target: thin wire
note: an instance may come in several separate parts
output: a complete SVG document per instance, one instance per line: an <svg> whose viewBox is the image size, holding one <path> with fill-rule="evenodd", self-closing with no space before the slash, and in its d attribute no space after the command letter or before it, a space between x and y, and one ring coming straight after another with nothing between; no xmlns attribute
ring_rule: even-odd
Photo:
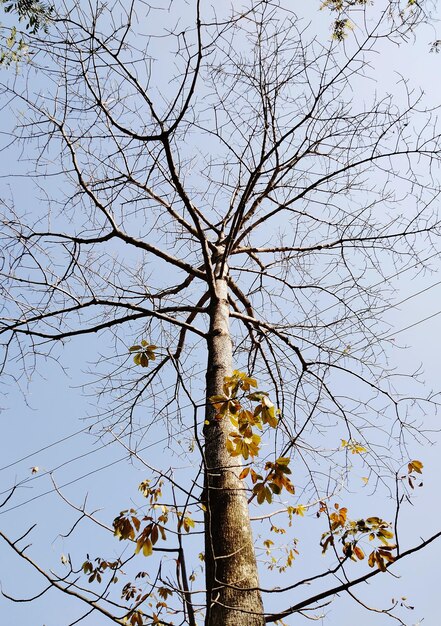
<svg viewBox="0 0 441 626"><path fill-rule="evenodd" d="M20 458L0 468L0 472L10 468L34 456L51 448L72 438L90 429L93 426L87 426L51 443ZM103 417L97 420L94 425L108 418Z"/></svg>
<svg viewBox="0 0 441 626"><path fill-rule="evenodd" d="M382 337L382 339L388 339L393 337L398 334L410 329L431 319L441 314L441 310L440 310L424 318L405 327L397 331L392 333L388 336L386 337Z"/></svg>
<svg viewBox="0 0 441 626"><path fill-rule="evenodd" d="M93 425L87 426L53 442L46 445L41 448L30 453L0 468L0 472L10 468L34 456L70 439L91 429L91 428L96 425L109 418L103 417L96 420ZM176 385L174 383L166 387L164 387L164 391L170 389ZM201 370L194 375L200 375L204 370ZM189 404L182 408L188 408ZM101 447L96 449L96 451L102 449ZM0 495L1 495L6 492L1 492Z"/></svg>
<svg viewBox="0 0 441 626"><path fill-rule="evenodd" d="M378 341L387 340L393 338L397 335L403 332L419 325L441 314L441 310L440 310L407 326L400 329L387 334L387 332L383 333L383 335L378 336ZM398 302L390 307L392 309L417 296L420 295L441 284L441 281L439 281L409 296ZM351 350L352 351L363 343L364 340L360 339L359 341L352 345Z"/></svg>
<svg viewBox="0 0 441 626"><path fill-rule="evenodd" d="M0 468L0 472L10 468L34 456L89 430L92 426L87 426L28 454ZM434 252L433 254L414 264L396 272L374 284L369 287L370 290L416 267L422 263L427 262L439 254ZM439 280L438 282L405 298L397 303L393 304L390 308L394 308L415 297L433 288L441 283ZM382 337L381 339L387 339L393 336L420 324L440 314L440 311L405 328L401 329L390 335ZM72 459L65 464L102 449L103 446L83 455ZM339 304L334 303L321 312L327 312ZM357 293L347 299L349 301L357 297ZM97 420L95 424L99 423L107 418L104 417ZM7 491L2 491L0 495L3 495ZM43 474L37 477L40 477L47 474ZM166 388L170 388L172 385Z"/></svg>
<svg viewBox="0 0 441 626"><path fill-rule="evenodd" d="M127 455L110 463L95 469L60 486L59 489L64 488L82 480L92 475L119 463L126 459ZM7 509L0 511L0 515L6 513L26 505L40 498L55 492L57 489L51 489L25 501ZM395 332L388 336L382 337L382 339L387 339L427 321L441 314L441 310L431 315L424 318ZM46 472L39 477L50 474L71 462L84 457L105 447L115 442L110 442L98 448L88 452L62 464L50 471ZM427 291L435 286L441 284L440 281L406 298L396 305L397 306L410 299ZM147 445L139 449L139 452L142 452L169 439L168 436L153 443ZM193 429L192 425L175 434L181 434ZM7 490L0 493L1 496L9 490ZM33 479L29 479L26 484ZM138 430L142 430L141 426Z"/></svg>
<svg viewBox="0 0 441 626"><path fill-rule="evenodd" d="M439 252L434 252L434 253L422 260L415 262L414 264L407 267L394 273L389 276L385 277L378 282L365 289L369 290L373 289L384 283L388 282L392 279L397 277L406 272L419 266L435 257L439 256ZM336 301L335 303L326 308L321 311L326 312L339 305ZM389 308L394 308L398 306L410 298L406 298L406 299L396 304L392 304ZM355 294L347 298L346 302L349 302L354 299L358 297L358 294Z"/></svg>
<svg viewBox="0 0 441 626"><path fill-rule="evenodd" d="M58 486L58 490L67 487L103 470L120 463L132 455L129 453L120 458L105 465L99 467L89 472ZM53 488L31 498L6 509L0 511L0 515L2 515L13 510L20 508L34 501L57 491L57 489ZM168 436L149 444L139 449L138 452L143 452L150 448L168 440L170 436ZM192 425L175 433L178 434L182 434L193 429L194 425Z"/></svg>
<svg viewBox="0 0 441 626"><path fill-rule="evenodd" d="M441 285L441 280L421 290L410 295L402 300L398 302L393 304L390 308L395 308L406 302L411 299L426 292L435 287L439 285Z"/></svg>
<svg viewBox="0 0 441 626"><path fill-rule="evenodd" d="M117 440L114 439L95 448L63 462L57 466L28 478L19 483L20 487L27 485L32 482L51 474L75 461L79 460L102 450L108 446L114 444ZM122 435L123 439L144 430L146 426L140 426L140 427ZM168 416L175 414L180 410L184 410L194 405L189 403L172 412L168 413ZM12 486L0 492L0 496L10 492L14 488ZM180 434L188 429L184 429L184 431L179 431L174 434ZM162 439L158 442L164 441Z"/></svg>

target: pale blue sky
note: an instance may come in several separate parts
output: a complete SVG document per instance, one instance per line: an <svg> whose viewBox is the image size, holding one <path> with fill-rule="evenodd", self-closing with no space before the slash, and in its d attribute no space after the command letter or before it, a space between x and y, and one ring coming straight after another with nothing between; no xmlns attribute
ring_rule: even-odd
<svg viewBox="0 0 441 626"><path fill-rule="evenodd" d="M59 566L61 555L70 551L78 563L87 551L94 555L117 555L122 546L112 539L108 542L91 526L79 527L73 539L63 539L59 534L66 534L75 518L56 494L41 495L53 488L50 479L41 473L57 468L54 477L59 486L80 479L62 491L79 505L87 494L90 509L104 509L99 515L108 522L136 496L137 485L146 475L140 465L118 460L128 455L109 435L100 440L89 434L87 428L91 422L83 419L93 413L93 401L82 393L78 385L89 379L84 374L102 348L97 339L89 337L74 341L64 349L63 358L69 369L69 377L62 374L59 367L49 361L41 365L25 392L29 407L16 387L12 384L2 403L6 408L1 416L3 428L0 470L0 491L6 491L12 484L31 478L31 466L39 466L39 474L20 489L11 503L13 510L0 512L0 527L12 535L18 535L37 520L39 525L33 536L32 557L62 571ZM389 311L386 318L397 344L409 349L395 351L390 357L401 371L413 372L421 362L428 387L440 389L439 372L440 333L441 289L439 272L412 279L403 274L396 286L398 290L396 300L400 301L427 287L426 292ZM436 594L441 558L441 541L429 549L400 564L393 572L402 575L401 581L392 581L390 576L376 577L370 586L353 592L380 608L392 597L405 596L413 611L403 609L402 618L410 625L439 626L439 602ZM429 54L429 44L436 36L436 30L429 26L420 28L415 41L406 45L384 44L373 59L372 80L362 87L368 98L372 90L391 91L401 98L403 93L399 86L394 87L400 73L426 92L428 106L437 106L441 100L441 55ZM441 507L437 499L441 462L439 448L427 447L411 451L424 462L424 488L420 489L413 507L406 508L405 529L411 543L440 529ZM81 614L82 607L54 590L32 604L14 604L0 598L1 622L17 626L63 626ZM30 596L44 587L44 583L4 545L0 544L0 579L5 592L17 596ZM366 611L349 599L343 598L325 609L329 616L322 625L357 626L383 625L391 622L387 618ZM141 444L149 447L143 452L150 463L159 465L170 453L160 432ZM29 204L29 186L18 187L16 180L1 179L2 196L13 197L17 205ZM299 534L311 535L310 540L319 553L318 541L321 529L311 516L299 521ZM104 618L93 615L82 622L85 626L100 626L108 623ZM363 494L354 497L353 506L363 508ZM289 626L297 626L301 620L292 617L285 620ZM2 174L10 171L10 160L0 165ZM285 577L298 577L298 572L293 568ZM437 428L437 418L429 416L432 426ZM267 605L280 609L273 598ZM44 187L50 196L51 187L48 181ZM439 268L439 262L434 258L433 269ZM388 506L387 502L378 502L379 508ZM315 12L311 11L311 20L317 19ZM364 98L362 91L355 96ZM419 323L433 314L430 320ZM59 444L50 445L64 438Z"/></svg>

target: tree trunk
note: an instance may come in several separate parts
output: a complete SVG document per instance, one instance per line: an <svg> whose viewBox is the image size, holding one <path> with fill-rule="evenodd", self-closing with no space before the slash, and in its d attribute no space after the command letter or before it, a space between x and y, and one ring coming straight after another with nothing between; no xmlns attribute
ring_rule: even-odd
<svg viewBox="0 0 441 626"><path fill-rule="evenodd" d="M241 464L237 457L231 458L226 449L226 438L233 427L227 418L219 421L215 419L215 412L208 399L212 395L223 394L224 377L232 373L232 347L229 325L228 287L224 276L216 279L216 294L211 298L210 327L208 346L206 423L204 428L205 442L205 504L207 509L205 519L205 552L207 603L206 626L261 626L265 624L261 597L259 592L251 589L258 586L258 574L246 495L242 482L238 477L241 470Z"/></svg>

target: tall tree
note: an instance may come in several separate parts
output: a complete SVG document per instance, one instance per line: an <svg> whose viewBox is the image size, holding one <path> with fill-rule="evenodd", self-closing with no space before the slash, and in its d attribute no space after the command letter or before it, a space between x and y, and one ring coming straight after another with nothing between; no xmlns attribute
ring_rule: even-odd
<svg viewBox="0 0 441 626"><path fill-rule="evenodd" d="M23 373L29 373L28 353L58 356L65 340L95 333L114 357L97 362L102 388L114 396L107 427L135 458L139 423L143 432L161 422L174 438L176 413L182 426L193 428L190 456L195 472L149 467L152 476L140 486L150 504L121 512L112 529L121 540L132 540L158 569L144 590L129 582L116 602L108 583L102 593L83 591L74 563L69 576L57 577L39 568L52 585L80 599L118 624L176 623L170 615L194 626L202 613L207 626L259 626L303 611L378 574L410 552L399 548L399 512L407 490L422 471L422 463L407 456L407 437L420 437L419 428L406 417L414 401L386 368L381 316L388 304L381 286L390 287L392 276L422 265L421 248L435 250L441 222L433 205L440 191L436 176L441 144L434 113L421 108L420 97L408 90L401 106L392 96L359 92L369 68L369 54L387 38L405 37L420 15L420 6L408 1L391 19L391 2L325 2L323 7L341 11L358 8L363 18L350 24L344 16L328 32L318 17L312 32L286 2L261 1L242 7L206 8L199 0L162 8L137 0L107 6L75 1L52 14L49 33L33 35L32 48L42 90L30 89L24 78L3 84L3 94L12 110L27 111L16 130L16 140L34 164L31 173L47 195L26 215L5 203L2 268L4 372L22 356ZM267 523L271 538L287 532L273 520L285 513L288 526L285 561L269 560L269 570L282 575L298 554L290 523L310 510L328 521L321 538L322 551L335 551L334 568L287 585L280 581L260 584L250 507L261 507L255 521ZM378 511L368 511L363 519L351 520L346 489L352 481L348 457L359 459L370 482L396 492L395 525L386 522ZM276 612L263 611L262 593L291 593L339 573L343 582L310 592ZM199 521L203 526L206 600L193 586L188 564L194 567L192 530ZM127 563L100 558L83 562L82 570L94 584L110 572L110 583ZM347 564L364 559L363 539L370 537L369 570L354 576ZM175 577L160 555L177 551ZM24 559L31 560L12 539L0 534ZM155 593L161 596L154 611L148 607ZM190 417L182 412L186 401L194 410ZM266 538L264 546L269 554L275 541Z"/></svg>

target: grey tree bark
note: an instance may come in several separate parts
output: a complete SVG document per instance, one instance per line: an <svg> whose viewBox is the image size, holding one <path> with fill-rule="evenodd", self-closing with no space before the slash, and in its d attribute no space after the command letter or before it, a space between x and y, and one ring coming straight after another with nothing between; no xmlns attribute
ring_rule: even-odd
<svg viewBox="0 0 441 626"><path fill-rule="evenodd" d="M237 457L231 457L226 450L226 440L232 427L228 420L217 420L209 398L214 395L223 394L224 377L232 374L232 344L230 332L227 275L228 267L218 261L215 271L215 290L210 303L210 330L208 338L208 358L206 380L207 397L206 401L205 448L205 554L207 601L206 626L262 626L265 622L260 592L255 589L258 585L258 574L246 494L239 476L241 465Z"/></svg>

